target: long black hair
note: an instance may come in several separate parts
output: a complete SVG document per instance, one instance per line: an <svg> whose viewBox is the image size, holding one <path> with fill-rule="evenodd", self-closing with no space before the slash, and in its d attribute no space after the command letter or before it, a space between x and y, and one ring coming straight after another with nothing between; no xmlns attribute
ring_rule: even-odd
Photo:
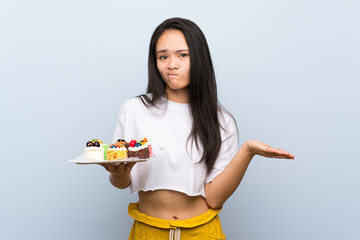
<svg viewBox="0 0 360 240"><path fill-rule="evenodd" d="M221 146L221 140L220 125L218 113L221 112L217 96L217 91L215 74L208 45L205 36L199 27L193 22L187 19L179 18L170 18L161 23L154 31L150 42L148 64L148 82L147 93L152 93L151 98L144 94L139 96L146 107L155 106L160 99L165 95L166 84L162 78L157 68L156 49L156 45L158 40L163 33L168 30L180 30L184 35L189 48L190 62L190 72L189 99L193 123L191 132L188 139L194 141L197 149L202 149L202 156L201 161L205 161L207 168L207 172L210 173L219 154Z"/></svg>

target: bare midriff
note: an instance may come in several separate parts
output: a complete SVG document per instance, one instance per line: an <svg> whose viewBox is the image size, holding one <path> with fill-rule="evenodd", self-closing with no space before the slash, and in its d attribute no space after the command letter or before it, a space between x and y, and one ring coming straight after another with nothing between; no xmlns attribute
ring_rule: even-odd
<svg viewBox="0 0 360 240"><path fill-rule="evenodd" d="M149 216L167 220L183 220L198 216L206 212L209 208L205 200L202 196L189 196L183 193L175 191L167 190L157 190L153 191L139 191L139 208L140 212L147 214Z"/></svg>

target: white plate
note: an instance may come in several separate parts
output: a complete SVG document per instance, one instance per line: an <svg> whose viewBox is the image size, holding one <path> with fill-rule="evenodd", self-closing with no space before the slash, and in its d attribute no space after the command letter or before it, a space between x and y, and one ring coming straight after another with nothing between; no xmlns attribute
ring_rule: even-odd
<svg viewBox="0 0 360 240"><path fill-rule="evenodd" d="M74 160L69 160L70 163L81 164L109 164L126 163L143 162L148 161L154 157L155 157L155 154L149 158L145 159L135 158L127 158L119 160L100 160L102 161L97 160L87 159L85 160L82 155L78 157Z"/></svg>

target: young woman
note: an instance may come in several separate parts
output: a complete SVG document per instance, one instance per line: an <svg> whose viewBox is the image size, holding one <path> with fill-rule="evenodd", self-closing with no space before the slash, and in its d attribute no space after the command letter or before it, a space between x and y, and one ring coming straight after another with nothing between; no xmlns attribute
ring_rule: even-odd
<svg viewBox="0 0 360 240"><path fill-rule="evenodd" d="M120 109L113 142L119 139L137 139L148 138L157 154L149 161L137 164L103 165L110 173L110 181L115 187L123 189L130 186L132 192L138 192L139 202L129 204L129 215L135 219L129 239L225 239L219 220L218 213L225 202L238 187L253 156L257 154L265 157L282 158L295 158L289 153L280 149L276 149L257 141L246 141L238 150L238 140L236 123L232 116L219 106L214 72L209 50L205 37L197 25L187 19L173 18L165 21L158 26L152 35L149 52L149 79L147 93L136 98L126 101Z"/></svg>

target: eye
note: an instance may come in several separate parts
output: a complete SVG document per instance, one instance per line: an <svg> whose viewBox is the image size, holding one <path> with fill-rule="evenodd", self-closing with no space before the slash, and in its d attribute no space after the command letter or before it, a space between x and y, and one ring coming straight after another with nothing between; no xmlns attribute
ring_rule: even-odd
<svg viewBox="0 0 360 240"><path fill-rule="evenodd" d="M189 55L185 53L181 53L183 54L180 54L180 57L184 58L185 57L189 56Z"/></svg>
<svg viewBox="0 0 360 240"><path fill-rule="evenodd" d="M163 55L159 56L160 61L161 60L164 60L168 58L166 57L168 56Z"/></svg>

